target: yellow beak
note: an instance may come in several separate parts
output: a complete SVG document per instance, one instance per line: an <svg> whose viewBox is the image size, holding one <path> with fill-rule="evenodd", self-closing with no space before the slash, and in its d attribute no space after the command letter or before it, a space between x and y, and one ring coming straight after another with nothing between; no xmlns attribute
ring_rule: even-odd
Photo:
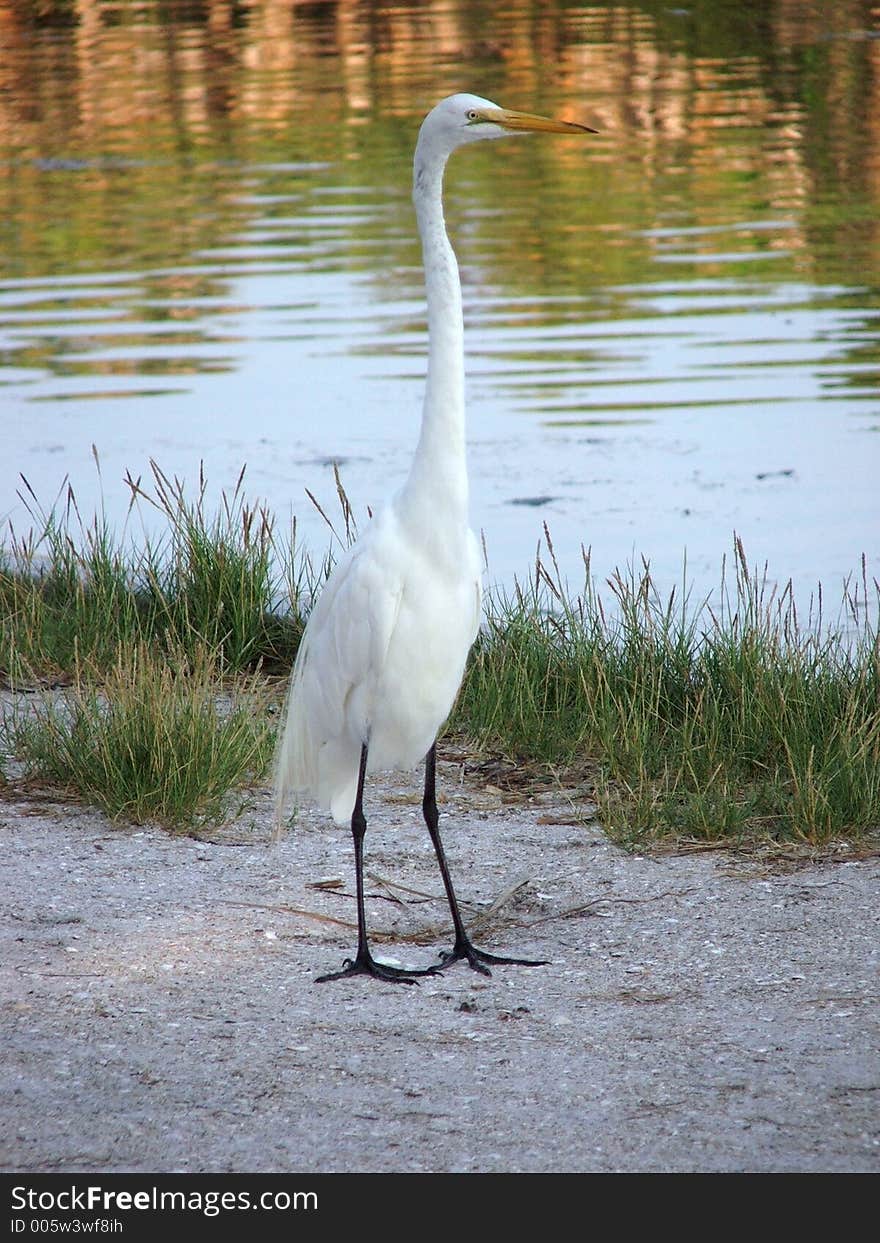
<svg viewBox="0 0 880 1243"><path fill-rule="evenodd" d="M591 128L580 124L500 108L494 109L481 109L478 118L493 123L513 132L591 133L599 132Z"/></svg>

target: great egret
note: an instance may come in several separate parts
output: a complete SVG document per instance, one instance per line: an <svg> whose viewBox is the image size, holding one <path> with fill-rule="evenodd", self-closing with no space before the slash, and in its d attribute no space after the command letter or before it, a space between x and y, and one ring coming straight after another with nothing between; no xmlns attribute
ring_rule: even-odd
<svg viewBox="0 0 880 1243"><path fill-rule="evenodd" d="M336 565L311 612L291 676L285 720L276 761L276 795L279 824L290 792L310 795L341 824L349 823L354 840L359 949L340 971L318 978L321 982L361 973L394 982L410 982L463 958L477 971L490 975L487 963L544 964L490 954L472 945L461 918L440 837L435 792L436 737L453 704L479 624L481 592L478 547L468 524L462 302L457 262L444 225L441 182L449 155L464 144L520 132L595 133L583 125L507 110L472 94L456 94L441 101L423 121L415 150L413 196L422 245L428 309L429 355L420 437L406 483ZM437 857L453 921L456 942L438 964L420 971L397 968L376 960L370 952L364 908L363 847L366 824L363 808L365 775L370 771L413 768L425 758L423 814Z"/></svg>

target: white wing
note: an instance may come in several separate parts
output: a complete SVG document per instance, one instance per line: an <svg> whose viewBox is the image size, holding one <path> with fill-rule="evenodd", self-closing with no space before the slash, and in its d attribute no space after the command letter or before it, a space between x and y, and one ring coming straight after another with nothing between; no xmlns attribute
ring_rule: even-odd
<svg viewBox="0 0 880 1243"><path fill-rule="evenodd" d="M394 540L383 517L377 518L357 543L339 560L310 614L291 677L281 741L276 762L276 801L280 816L290 793L308 793L342 822L349 819L354 802L361 746L368 736L371 690L385 662L403 590L399 573L395 571Z"/></svg>
<svg viewBox="0 0 880 1243"><path fill-rule="evenodd" d="M292 674L276 769L276 795L279 823L289 793L309 794L341 824L349 820L354 805L362 744L368 743L369 769L411 768L425 756L453 703L479 622L480 594L478 554L473 536L466 530L455 554L443 559L427 555L406 533L393 505L381 513L336 566L311 613Z"/></svg>

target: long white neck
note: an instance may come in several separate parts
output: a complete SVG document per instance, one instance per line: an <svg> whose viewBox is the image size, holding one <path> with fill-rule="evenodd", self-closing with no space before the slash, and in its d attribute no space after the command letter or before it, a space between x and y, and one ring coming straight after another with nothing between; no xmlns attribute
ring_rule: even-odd
<svg viewBox="0 0 880 1243"><path fill-rule="evenodd" d="M411 469L399 500L412 515L425 514L436 522L442 513L443 524L467 521L468 491L465 449L465 418L462 295L457 262L446 231L442 206L442 181L446 155L427 148L420 140L415 153L413 198L422 243L428 311L429 353L421 432Z"/></svg>

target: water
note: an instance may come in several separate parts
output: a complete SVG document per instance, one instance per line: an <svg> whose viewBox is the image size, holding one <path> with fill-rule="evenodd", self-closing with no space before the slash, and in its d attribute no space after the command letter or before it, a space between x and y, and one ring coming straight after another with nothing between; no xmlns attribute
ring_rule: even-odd
<svg viewBox="0 0 880 1243"><path fill-rule="evenodd" d="M680 581L684 558L697 594L713 588L737 532L751 558L805 602L821 580L829 598L866 555L869 573L879 573L880 377L880 44L868 4L841 5L822 19L806 5L576 6L536 16L528 5L505 6L505 21L483 6L301 5L278 3L165 5L165 20L106 4L77 4L78 21L31 25L9 4L0 111L3 169L0 277L0 514L20 530L32 521L17 493L21 474L46 507L69 478L84 515L100 504L116 527L126 521L129 474L148 479L150 459L196 486L202 466L216 498L247 463L247 493L265 500L283 525L295 513L304 543L322 553L329 536L304 489L333 510L335 461L360 519L403 479L418 431L426 339L420 261L409 199L410 155L419 120L434 100L455 89L474 89L511 106L562 114L600 128L598 138L531 138L478 147L455 156L447 181L447 214L461 262L465 293L473 525L485 534L490 577L507 584L527 574L546 521L563 571L577 585L585 546L598 576L646 556L662 589ZM133 532L158 520L142 506Z"/></svg>

